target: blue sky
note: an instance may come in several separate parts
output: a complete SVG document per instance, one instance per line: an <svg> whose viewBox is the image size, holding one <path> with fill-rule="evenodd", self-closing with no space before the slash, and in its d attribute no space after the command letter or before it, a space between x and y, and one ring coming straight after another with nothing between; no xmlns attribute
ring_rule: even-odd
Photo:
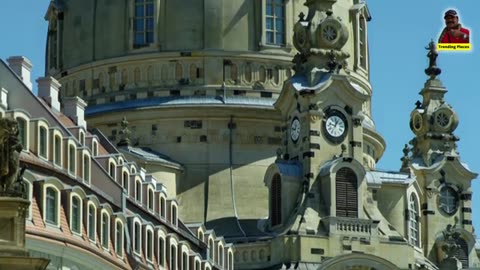
<svg viewBox="0 0 480 270"><path fill-rule="evenodd" d="M441 0L429 1L405 0L400 3L387 1L373 0L367 2L373 19L368 25L371 74L371 81L374 92L372 110L377 129L384 137L387 142L387 150L377 166L382 169L399 170L403 145L414 137L409 127L409 116L416 100L422 99L419 93L427 78L424 71L428 64L425 47L431 39L437 40L440 32L444 26L443 13L450 8L455 8L460 14L460 22L471 30L473 47L473 51L469 53L448 53L440 52L437 63L442 70L440 78L449 91L446 96L446 100L459 115L460 123L455 133L460 139L458 146L462 161L467 163L472 171L480 172L480 162L478 156L480 145L478 139L480 131L479 112L474 110L480 105L480 86L478 82L480 58L480 20L476 19L480 8L480 1L474 0L451 1ZM0 23L2 27L2 38L0 44L0 57L4 60L12 55L25 55L34 63L32 78L43 77L45 44L47 24L43 19L49 0L16 0L3 2ZM474 226L480 231L480 196L480 179L473 182L473 208Z"/></svg>

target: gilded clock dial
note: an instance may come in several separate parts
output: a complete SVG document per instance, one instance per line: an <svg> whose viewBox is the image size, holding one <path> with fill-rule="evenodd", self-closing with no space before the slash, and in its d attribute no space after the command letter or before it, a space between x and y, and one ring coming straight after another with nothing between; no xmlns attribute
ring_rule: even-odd
<svg viewBox="0 0 480 270"><path fill-rule="evenodd" d="M301 127L299 119L295 117L292 121L291 125L291 129L290 132L291 138L293 142L297 142L300 136Z"/></svg>
<svg viewBox="0 0 480 270"><path fill-rule="evenodd" d="M340 117L336 115L331 115L326 121L326 130L328 134L334 137L341 137L344 133L346 129L345 123L343 119Z"/></svg>

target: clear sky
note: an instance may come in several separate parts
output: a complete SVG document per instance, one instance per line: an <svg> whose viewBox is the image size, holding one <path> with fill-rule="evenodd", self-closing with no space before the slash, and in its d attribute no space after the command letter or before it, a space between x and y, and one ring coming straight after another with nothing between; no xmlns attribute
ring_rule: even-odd
<svg viewBox="0 0 480 270"><path fill-rule="evenodd" d="M480 172L479 150L480 114L476 109L480 107L480 33L480 20L478 16L480 1L476 0L449 1L445 0L426 1L410 0L400 1L371 0L367 2L373 19L368 25L370 55L371 81L374 90L372 110L377 129L384 137L387 142L387 150L377 166L382 169L399 170L403 145L414 137L409 127L409 117L416 101L421 99L419 92L427 78L424 71L428 64L425 47L432 38L436 41L440 32L444 28L443 13L450 8L459 10L460 22L471 30L473 47L473 51L469 53L448 53L440 52L437 62L442 71L440 78L449 91L446 96L446 100L459 115L460 123L455 133L460 139L458 146L462 161L467 163L474 172ZM2 28L2 37L0 41L0 57L4 60L12 55L23 55L28 57L34 65L32 79L44 74L44 56L47 24L43 19L49 0L16 0L2 2L2 15L0 21ZM475 228L480 231L480 179L473 182L473 219Z"/></svg>

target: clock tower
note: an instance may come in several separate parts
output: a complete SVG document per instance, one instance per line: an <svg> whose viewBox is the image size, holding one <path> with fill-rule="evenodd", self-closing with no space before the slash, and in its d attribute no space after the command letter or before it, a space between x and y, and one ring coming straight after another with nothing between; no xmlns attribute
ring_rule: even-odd
<svg viewBox="0 0 480 270"><path fill-rule="evenodd" d="M376 162L381 156L385 147L383 139L376 131L371 119L370 104L372 91L368 79L367 67L354 59L366 57L356 46L361 39L360 35L366 31L365 24L356 19L369 18L368 8L363 4L354 5L348 15L355 23L348 24L339 8L332 1L310 0L305 4L308 8L308 15L301 14L294 27L293 43L299 53L293 58L295 75L284 83L283 90L274 106L281 112L284 128L284 144L278 151L277 161L268 168L264 181L270 190L270 216L274 217L268 226L268 230L280 230L293 223L299 226L292 226L302 232L317 232L318 224L326 221L330 217L367 218L364 209L364 197L368 196L368 188L364 179L367 171L374 168ZM306 197L302 205L298 205L299 193ZM291 215L292 211L297 211L297 215ZM355 29L349 33L349 28Z"/></svg>

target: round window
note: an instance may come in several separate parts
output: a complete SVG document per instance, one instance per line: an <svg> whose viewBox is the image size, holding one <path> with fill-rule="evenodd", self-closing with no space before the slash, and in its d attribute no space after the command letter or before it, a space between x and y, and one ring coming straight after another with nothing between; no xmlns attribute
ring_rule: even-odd
<svg viewBox="0 0 480 270"><path fill-rule="evenodd" d="M449 215L453 215L457 211L458 205L458 194L452 187L446 186L440 190L439 203L439 208L445 213Z"/></svg>

